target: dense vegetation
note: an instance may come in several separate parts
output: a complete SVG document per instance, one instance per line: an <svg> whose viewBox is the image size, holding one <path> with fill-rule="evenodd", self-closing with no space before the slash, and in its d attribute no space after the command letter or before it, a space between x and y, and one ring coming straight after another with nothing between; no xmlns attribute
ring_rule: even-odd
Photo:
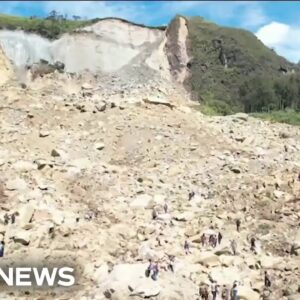
<svg viewBox="0 0 300 300"><path fill-rule="evenodd" d="M255 115L260 117L299 124L300 104L300 68L277 55L273 50L268 48L251 33L245 30L222 27L198 17L188 18L189 40L188 47L190 56L193 58L189 65L191 76L186 84L190 87L195 99L202 103L202 112L212 115L216 114L225 115L241 111L249 113L260 113ZM12 16L0 14L0 29L21 30L28 32L33 32L50 39L55 39L65 33L96 22L102 19L83 20L78 16L72 16L72 19L62 15L54 10L44 19L33 16L29 18ZM151 27L158 29L165 29L165 27ZM293 110L288 112L285 110Z"/></svg>
<svg viewBox="0 0 300 300"><path fill-rule="evenodd" d="M288 75L283 75L276 78L257 76L249 79L242 84L239 90L240 92L240 98L244 106L245 112L267 112L281 110L292 109L296 111L300 111L300 74L290 74Z"/></svg>
<svg viewBox="0 0 300 300"><path fill-rule="evenodd" d="M8 15L0 14L0 29L17 30L23 30L27 32L33 32L39 34L44 37L51 39L58 38L61 34L75 30L77 28L88 25L94 22L93 20L80 20L80 17L76 16L73 16L74 21L68 19L64 16L58 14L54 11L49 14L49 16L45 19L33 17L29 18L13 16Z"/></svg>
<svg viewBox="0 0 300 300"><path fill-rule="evenodd" d="M300 112L296 112L292 110L282 111L275 111L263 113L253 113L252 116L264 119L264 120L268 120L272 122L276 122L285 123L293 125L297 125L300 126Z"/></svg>
<svg viewBox="0 0 300 300"><path fill-rule="evenodd" d="M43 19L33 16L29 18L23 17L12 16L8 15L0 14L0 29L17 30L23 30L27 32L37 33L38 34L49 39L55 39L59 38L62 34L73 31L78 28L90 25L106 18L97 18L89 20L82 20L80 16L72 16L73 19L68 19L68 16L64 15L60 15L57 11L51 11L47 17ZM167 27L164 26L158 26L154 27L142 25L134 23L121 19L118 20L139 26L146 27L163 30Z"/></svg>
<svg viewBox="0 0 300 300"><path fill-rule="evenodd" d="M300 83L299 66L291 63L267 47L251 33L245 30L222 27L198 17L188 19L189 37L189 48L190 54L193 58L190 64L191 76L187 83L190 87L196 100L202 103L204 112L211 114L220 114L225 115L239 111L252 112L267 112L291 108L297 111L300 107Z"/></svg>

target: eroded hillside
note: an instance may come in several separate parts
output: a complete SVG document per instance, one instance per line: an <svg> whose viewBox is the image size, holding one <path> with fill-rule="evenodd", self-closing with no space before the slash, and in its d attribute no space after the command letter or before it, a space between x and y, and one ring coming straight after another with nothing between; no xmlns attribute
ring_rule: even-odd
<svg viewBox="0 0 300 300"><path fill-rule="evenodd" d="M194 110L183 91L180 95L177 87L163 86L161 81L138 85L128 82L125 88L120 78L114 77L106 84L91 77L72 79L62 74L36 79L33 88L23 89L12 81L1 89L1 108L0 165L2 186L1 207L1 236L5 243L5 255L0 264L7 265L36 261L43 263L56 262L59 258L77 267L78 281L74 290L58 290L42 292L1 292L1 299L104 299L138 299L143 298L188 300L199 299L198 288L214 280L230 289L234 280L240 281L239 292L242 299L255 300L264 294L267 299L296 299L299 295L299 245L299 199L300 135L297 127L264 122L242 114L228 117L206 117ZM201 245L201 235L206 232L222 232L222 243L215 248ZM157 281L144 277L149 258L159 262L159 276ZM272 276L272 289L264 288L264 270ZM230 242L233 238L237 244L237 254L233 256ZM249 249L251 236L256 238L255 253ZM14 223L4 221L15 212L19 213ZM191 254L186 254L183 248L185 240L189 242ZM236 219L241 219L241 231L237 232L235 226ZM172 255L174 272L167 269ZM157 214L156 219L152 217L154 208ZM191 191L195 195L189 200Z"/></svg>
<svg viewBox="0 0 300 300"><path fill-rule="evenodd" d="M0 174L1 178L0 237L5 243L5 253L0 262L1 267L17 265L50 264L60 261L77 268L77 285L71 289L38 291L30 289L1 291L1 299L65 299L86 300L103 299L124 300L128 299L187 300L199 299L199 287L210 287L214 279L220 286L220 294L231 289L234 281L238 281L238 298L246 300L299 300L300 255L299 209L300 189L300 133L298 127L261 121L242 113L226 117L207 117L198 112L183 87L156 73L130 63L130 68L121 67L120 71L96 75L86 71L81 74L72 74L55 72L38 77L22 86L13 78L0 87L1 98L0 115ZM147 33L143 30L130 34L123 42L128 46L130 35L141 38L130 43L139 50L145 64L150 61L154 52L146 52L157 42L161 50L169 45L161 34ZM159 273L156 281L144 275L150 259L158 263ZM222 233L222 239L215 247L201 242L203 234L212 235ZM107 30L107 42L112 43L114 38L107 27L94 24L92 36ZM169 32L174 37L171 46L181 51L185 48L176 36ZM264 285L264 271L269 273L272 283L271 288ZM238 218L242 222L239 232L236 227ZM255 238L255 248L251 247L251 238ZM7 69L0 63L0 72ZM183 247L186 241L189 251ZM82 36L91 36L89 31ZM73 38L83 37L78 33ZM177 75L182 74L179 67Z"/></svg>

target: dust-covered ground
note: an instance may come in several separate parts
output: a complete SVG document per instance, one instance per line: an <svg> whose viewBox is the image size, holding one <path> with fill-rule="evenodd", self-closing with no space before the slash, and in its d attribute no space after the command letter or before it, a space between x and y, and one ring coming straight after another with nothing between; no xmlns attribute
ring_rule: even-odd
<svg viewBox="0 0 300 300"><path fill-rule="evenodd" d="M299 283L300 249L299 217L300 213L300 133L299 128L281 124L272 124L240 114L226 117L206 117L194 109L186 94L177 87L164 84L161 80L140 83L121 80L117 75L100 79L92 76L71 78L64 74L45 76L23 89L13 80L1 87L0 121L1 125L0 143L1 199L1 236L5 242L5 254L1 261L1 265L13 265L20 261L49 264L61 259L77 268L77 282L74 290L29 291L1 291L1 299L134 299L181 300L200 299L198 287L207 285L210 289L211 281L215 279L220 286L218 297L237 280L239 299L300 299ZM219 232L224 238L215 248L201 244L202 233L214 234ZM149 258L158 263L159 273L156 281L145 276ZM271 276L271 288L264 288L264 270ZM255 251L250 251L250 239L256 238ZM186 240L192 253L186 254L183 246ZM233 255L231 240L236 241L237 253ZM241 221L240 233L236 229L236 219ZM10 216L15 212L19 213L12 224ZM171 264L175 267L173 272L167 267ZM173 263L169 256L175 256Z"/></svg>

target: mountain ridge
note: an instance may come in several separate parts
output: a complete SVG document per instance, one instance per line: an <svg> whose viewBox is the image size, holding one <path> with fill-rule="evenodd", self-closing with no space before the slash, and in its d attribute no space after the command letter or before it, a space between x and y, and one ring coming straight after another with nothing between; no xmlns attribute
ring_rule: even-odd
<svg viewBox="0 0 300 300"><path fill-rule="evenodd" d="M177 15L170 22L167 27L156 27L139 24L119 18L110 17L72 23L70 30L52 40L48 40L38 34L35 38L29 38L35 34L18 31L0 30L0 44L11 60L20 65L29 66L42 60L46 60L53 65L57 61L63 63L67 72L82 72L87 69L93 73L108 73L121 70L126 78L126 73L136 74L142 73L146 80L148 71L150 77L156 76L175 81L183 85L190 93L192 99L201 103L211 111L222 114L228 114L240 111L257 112L290 108L300 110L300 70L299 66L290 62L266 46L251 32L243 29L224 27L208 21L200 17L188 17ZM50 26L61 26L69 20L45 21ZM96 37L83 36L86 33L96 33ZM293 95L287 95L286 89L293 90ZM136 73L132 68L142 71ZM34 20L28 20L32 22L41 22ZM12 45L11 40L16 40ZM264 84L260 85L261 80Z"/></svg>

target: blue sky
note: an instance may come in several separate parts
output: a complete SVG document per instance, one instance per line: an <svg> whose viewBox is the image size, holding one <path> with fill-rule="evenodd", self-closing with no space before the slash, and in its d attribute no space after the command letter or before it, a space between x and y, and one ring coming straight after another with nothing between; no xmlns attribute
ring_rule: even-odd
<svg viewBox="0 0 300 300"><path fill-rule="evenodd" d="M253 32L268 46L274 48L277 52L292 61L297 62L300 60L300 2L228 1L222 1L218 2L212 1L142 1L137 2L133 1L114 2L106 1L22 1L15 1L5 2L0 2L0 12L4 13L27 16L35 15L40 16L46 16L48 12L54 9L69 16L76 15L88 18L103 17L111 16L124 18L138 23L142 23L148 25L165 25L177 14L182 14L188 16L200 16L217 23L221 25L245 28Z"/></svg>

